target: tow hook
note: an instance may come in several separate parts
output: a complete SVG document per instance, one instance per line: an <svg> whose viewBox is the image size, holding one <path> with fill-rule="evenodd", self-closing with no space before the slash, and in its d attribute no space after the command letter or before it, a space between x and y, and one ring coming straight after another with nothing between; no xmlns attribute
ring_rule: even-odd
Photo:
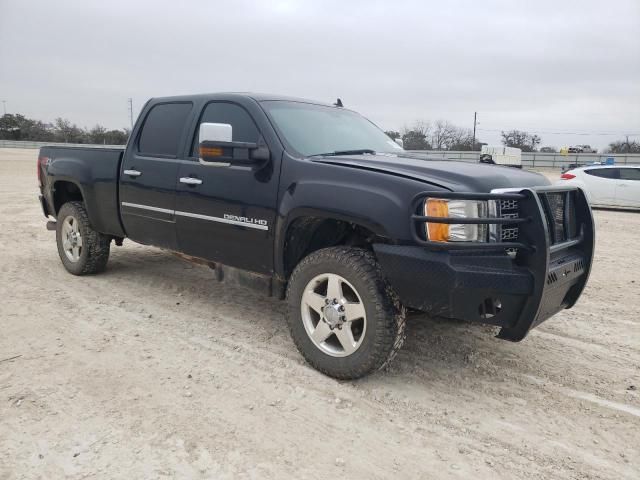
<svg viewBox="0 0 640 480"><path fill-rule="evenodd" d="M46 226L47 230L51 231L55 231L57 226L57 225L56 221L48 221L46 224Z"/></svg>

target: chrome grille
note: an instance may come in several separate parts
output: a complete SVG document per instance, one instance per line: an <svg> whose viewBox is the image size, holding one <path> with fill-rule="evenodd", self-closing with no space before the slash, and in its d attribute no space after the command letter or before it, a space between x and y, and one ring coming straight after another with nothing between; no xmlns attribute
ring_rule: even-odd
<svg viewBox="0 0 640 480"><path fill-rule="evenodd" d="M517 227L503 227L501 233L501 240L504 241L514 241L518 239L518 236L519 232Z"/></svg>
<svg viewBox="0 0 640 480"><path fill-rule="evenodd" d="M501 200L499 201L500 211L504 211L515 210L517 211L518 205L517 200Z"/></svg>
<svg viewBox="0 0 640 480"><path fill-rule="evenodd" d="M500 200L498 203L499 207L498 216L505 219L514 219L519 218L518 208L518 204L517 200ZM509 224L503 224L500 229L500 241L504 242L507 241L518 241L519 229L518 227L509 226Z"/></svg>

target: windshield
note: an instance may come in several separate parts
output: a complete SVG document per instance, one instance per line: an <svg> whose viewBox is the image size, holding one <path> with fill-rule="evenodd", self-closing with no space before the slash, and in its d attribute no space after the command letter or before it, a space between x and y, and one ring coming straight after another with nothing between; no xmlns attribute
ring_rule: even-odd
<svg viewBox="0 0 640 480"><path fill-rule="evenodd" d="M361 153L361 151L381 153L399 153L404 150L376 126L368 120L355 112L340 108L304 103L285 101L266 101L261 104L270 115L287 144L295 151L303 156L341 153Z"/></svg>

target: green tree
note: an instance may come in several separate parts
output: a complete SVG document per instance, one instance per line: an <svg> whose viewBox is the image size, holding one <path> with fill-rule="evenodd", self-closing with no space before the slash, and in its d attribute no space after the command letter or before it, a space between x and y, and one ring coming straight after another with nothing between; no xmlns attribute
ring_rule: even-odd
<svg viewBox="0 0 640 480"><path fill-rule="evenodd" d="M401 136L400 132L394 131L385 131L385 135L386 134L393 140L395 140L401 137Z"/></svg>
<svg viewBox="0 0 640 480"><path fill-rule="evenodd" d="M87 132L86 136L89 143L96 144L103 144L107 143L105 136L107 132L106 128L98 124L96 124L92 129Z"/></svg>
<svg viewBox="0 0 640 480"><path fill-rule="evenodd" d="M409 150L429 150L432 148L428 139L430 131L430 126L428 123L420 121L416 121L411 128L405 127L403 130L402 137L404 149Z"/></svg>
<svg viewBox="0 0 640 480"><path fill-rule="evenodd" d="M0 119L0 139L23 140L36 140L49 141L53 139L53 134L43 122L30 119L20 114L5 114Z"/></svg>
<svg viewBox="0 0 640 480"><path fill-rule="evenodd" d="M113 129L115 130L110 130L105 133L105 139L104 143L111 145L122 145L126 144L129 136L129 133L127 129L121 130L117 130Z"/></svg>
<svg viewBox="0 0 640 480"><path fill-rule="evenodd" d="M69 120L58 117L54 122L54 137L56 141L67 143L87 143L87 136L86 132L75 124L72 124Z"/></svg>

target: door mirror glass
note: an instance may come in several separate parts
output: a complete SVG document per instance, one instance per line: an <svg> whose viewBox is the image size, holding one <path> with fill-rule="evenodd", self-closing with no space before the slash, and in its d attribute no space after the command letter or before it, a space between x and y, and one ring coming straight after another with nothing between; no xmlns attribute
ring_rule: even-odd
<svg viewBox="0 0 640 480"><path fill-rule="evenodd" d="M404 143L402 139L403 138L397 138L394 140L400 147L404 148Z"/></svg>

